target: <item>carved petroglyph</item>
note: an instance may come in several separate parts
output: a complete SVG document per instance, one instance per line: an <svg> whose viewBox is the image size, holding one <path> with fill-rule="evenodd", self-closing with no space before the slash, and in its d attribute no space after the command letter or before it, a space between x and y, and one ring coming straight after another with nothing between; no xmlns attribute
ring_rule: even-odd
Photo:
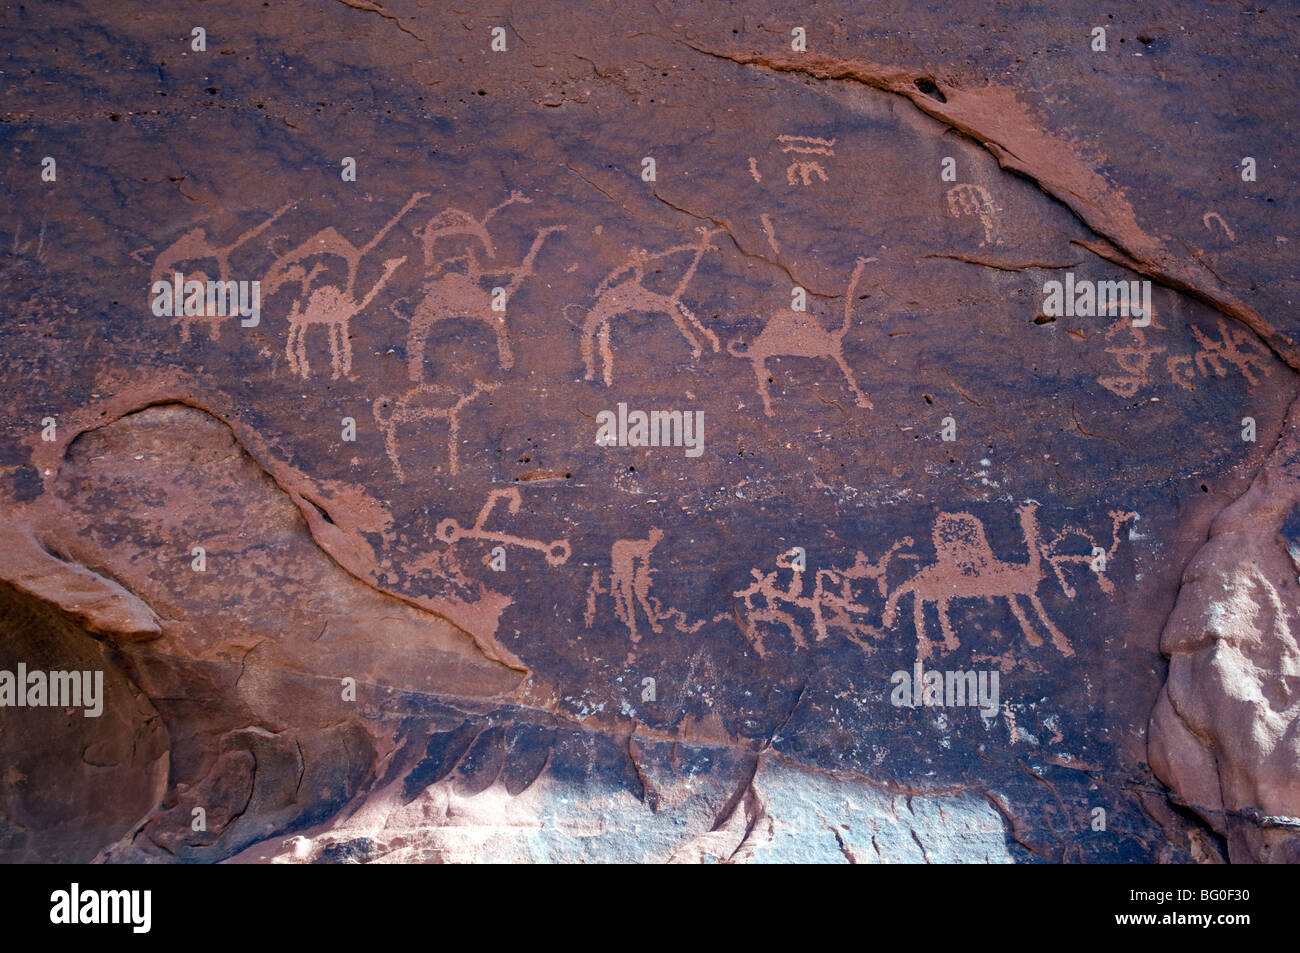
<svg viewBox="0 0 1300 953"><path fill-rule="evenodd" d="M293 206L289 203L283 206L261 223L241 234L229 245L218 247L209 238L203 226L191 229L158 254L152 267L150 279L151 283L171 279L175 266L204 262L216 262L217 280L224 282L232 281L231 257L234 252L264 231ZM219 340L222 322L233 315L209 302L203 314L177 314L172 321L179 324L182 343L190 342L193 323L201 322L206 324L209 338L214 341ZM189 281L197 281L206 286L211 276L201 270L183 269Z"/></svg>
<svg viewBox="0 0 1300 953"><path fill-rule="evenodd" d="M505 500L507 512L512 515L517 514L523 502L518 488L492 490L472 527L464 528L453 518L444 519L438 525L435 531L437 538L452 546L462 539L476 539L543 552L547 564L554 567L564 564L572 553L569 541L565 539L546 542L484 529L488 518L498 501Z"/></svg>
<svg viewBox="0 0 1300 953"><path fill-rule="evenodd" d="M634 249L625 263L610 273L595 290L596 301L587 314L581 340L581 350L585 368L585 380L593 380L596 373L596 338L599 333L599 352L604 365L603 380L608 387L613 384L613 359L610 341L613 318L633 313L666 314L671 318L691 348L693 358L702 355L700 343L691 330L691 325L707 340L714 351L719 349L718 337L700 322L682 301L682 295L694 276L704 254L715 249L709 239L721 230L697 228L700 238L698 243L675 246L653 254L643 249ZM672 292L667 294L650 290L644 286L647 263L685 251L694 251L693 258ZM619 280L621 276L630 271L630 275Z"/></svg>
<svg viewBox="0 0 1300 953"><path fill-rule="evenodd" d="M984 239L979 242L981 247L995 242L995 233L993 220L994 206L990 193L983 186L971 184L957 184L948 190L946 195L949 212L955 219L965 215L977 217L983 226Z"/></svg>
<svg viewBox="0 0 1300 953"><path fill-rule="evenodd" d="M761 657L766 657L764 626L784 626L796 646L807 648L808 642L795 611L811 615L815 641L826 639L832 629L838 629L853 642L869 650L883 630L854 616L866 616L873 611L858 598L853 585L863 580L875 580L881 600L887 595L886 575L890 561L900 549L912 545L912 539L907 537L891 546L881 559L870 563L863 552L856 553L854 564L846 569L818 569L813 572L813 585L810 593L804 594L804 571L791 550L776 556L776 571L765 573L756 568L751 570L753 581L748 587L733 593L743 604L741 630ZM791 576L783 589L778 582L780 571L789 571ZM724 613L714 618L716 622L730 617ZM903 554L898 558L917 559L915 555Z"/></svg>
<svg viewBox="0 0 1300 953"><path fill-rule="evenodd" d="M1192 326L1193 335L1201 346L1193 358L1197 369L1204 377L1209 377L1212 370L1216 377L1227 377L1229 367L1235 367L1251 387L1260 382L1251 368L1256 368L1261 374L1266 373L1269 367L1268 352L1249 331L1223 318L1218 318L1220 340L1216 341L1198 327Z"/></svg>
<svg viewBox="0 0 1300 953"><path fill-rule="evenodd" d="M448 446L448 466L452 475L459 473L458 445L460 412L479 395L496 389L497 383L476 383L469 393L462 394L444 385L422 383L397 396L377 398L373 407L374 418L384 437L385 449L399 481L405 483L406 475L399 456L398 428L403 425L436 420L445 420L449 426Z"/></svg>
<svg viewBox="0 0 1300 953"><path fill-rule="evenodd" d="M1150 382L1150 366L1155 356L1166 351L1165 347L1157 347L1147 341L1147 332L1166 330L1152 314L1149 328L1133 327L1131 320L1123 316L1106 330L1105 337L1109 341L1128 336L1128 340L1120 340L1116 346L1106 347L1106 353L1112 354L1124 374L1117 376L1096 378L1100 384L1120 397L1131 398Z"/></svg>
<svg viewBox="0 0 1300 953"><path fill-rule="evenodd" d="M623 539L615 541L611 548L609 588L602 587L600 570L594 570L588 590L584 620L587 628L592 628L598 613L598 597L607 594L613 598L615 616L626 628L631 641L636 644L642 638L638 626L638 608L648 621L652 631L657 634L664 632L662 623L671 622L679 632L694 633L705 624L704 620L691 624L682 610L663 607L662 603L651 594L653 569L650 564L651 553L664 536L663 531L652 527L646 539Z"/></svg>
<svg viewBox="0 0 1300 953"><path fill-rule="evenodd" d="M352 352L349 336L350 319L366 308L391 277L394 271L406 261L404 257L385 260L383 273L360 302L356 302L342 290L332 285L323 285L312 288L305 305L299 299L295 300L288 316L289 332L286 342L286 353L291 371L306 380L310 376L305 333L311 326L320 325L326 328L330 348L332 376L334 380L351 372ZM325 268L318 264L311 269L304 280L305 286L311 286L317 276Z"/></svg>
<svg viewBox="0 0 1300 953"><path fill-rule="evenodd" d="M733 356L747 359L751 362L767 416L774 416L768 385L769 378L766 361L774 357L826 358L834 361L843 373L859 407L871 409L873 405L858 386L854 376L843 355L843 339L851 324L854 295L866 265L876 258L859 258L851 277L845 299L843 323L838 330L827 331L814 314L784 309L773 315L755 340L741 351L739 340L729 343L727 350Z"/></svg>
<svg viewBox="0 0 1300 953"><path fill-rule="evenodd" d="M1070 563L1083 564L1096 574L1099 587L1108 595L1114 594L1115 586L1105 574L1105 568L1114 557L1121 541L1120 528L1127 523L1138 519L1138 513L1113 510L1109 514L1112 520L1112 538L1110 548L1103 549L1091 533L1079 527L1067 526L1045 544L1043 551L1057 578L1065 595L1073 600L1076 594L1063 569ZM1072 554L1064 545L1072 536L1085 542L1085 552Z"/></svg>
<svg viewBox="0 0 1300 953"><path fill-rule="evenodd" d="M310 375L306 347L306 332L312 326L323 325L328 331L333 379L350 374L352 357L349 336L349 321L367 306L405 258L387 259L384 273L361 301L357 301L355 288L360 264L405 214L429 194L417 192L374 236L366 245L358 248L331 226L320 231L303 243L276 259L263 281L263 289L270 296L286 283L299 282L302 294L294 301L289 317L290 328L286 343L286 354L292 371L306 380ZM305 263L318 256L341 258L346 266L346 279L341 287L329 284L313 287L317 278L327 267L321 262L308 269Z"/></svg>
<svg viewBox="0 0 1300 953"><path fill-rule="evenodd" d="M1194 325L1190 328L1199 348L1194 353L1168 355L1163 365L1170 381L1187 390L1194 390L1197 377L1228 378L1234 368L1245 380L1248 387L1257 386L1271 365L1268 352L1249 331L1224 318L1218 318L1218 338ZM1158 382L1152 374L1152 362L1155 356L1166 352L1167 348L1150 343L1143 329L1132 327L1129 320L1122 318L1105 331L1107 340L1121 339L1119 345L1106 348L1106 352L1113 355L1124 374L1097 378L1100 384L1120 397L1133 398L1144 388ZM1166 330L1153 317L1149 331Z"/></svg>
<svg viewBox="0 0 1300 953"><path fill-rule="evenodd" d="M782 153L797 155L812 155L835 156L833 148L837 140L806 136L782 135L777 137ZM819 161L806 159L793 159L786 170L787 184L794 185L800 183L805 187L810 186L815 175L822 182L828 182L826 171Z"/></svg>
<svg viewBox="0 0 1300 953"><path fill-rule="evenodd" d="M510 347L505 312L506 304L526 279L534 274L533 265L541 246L550 235L565 230L565 226L552 226L540 229L520 265L515 268L495 267L484 268L472 246L463 255L443 260L441 265L464 261L465 272L450 271L426 281L424 295L411 318L407 344L408 371L411 381L422 381L426 344L433 325L445 320L464 319L478 321L486 325L495 335L500 365L506 370L513 366L514 358ZM494 295L482 287L480 283L486 275L510 276L498 311L493 308Z"/></svg>
<svg viewBox="0 0 1300 953"><path fill-rule="evenodd" d="M931 536L937 558L890 592L881 620L887 629L895 625L900 599L911 594L919 660L930 658L934 647L925 632L924 604L932 601L937 608L946 650L960 647L948 613L951 601L985 598L1005 598L1030 645L1039 646L1043 643L1017 599L1027 599L1038 621L1050 635L1053 645L1066 657L1074 654L1069 642L1051 620L1037 594L1045 575L1044 559L1063 581L1062 564L1078 560L1074 554L1058 554L1054 549L1067 537L1082 531L1068 528L1049 544L1040 543L1035 503L1024 504L1017 509L1027 555L1026 562L1009 562L994 556L981 521L970 513L941 513L936 519ZM1105 560L1096 561L1090 552L1089 567L1100 579L1105 575ZM1132 514L1113 514L1115 539L1109 555L1118 547L1118 526ZM1072 598L1073 589L1066 589L1066 596Z"/></svg>
<svg viewBox="0 0 1300 953"><path fill-rule="evenodd" d="M1235 234L1222 217L1216 212L1211 211L1206 213L1203 217L1203 223L1208 230L1213 231L1212 220L1216 221L1231 241L1235 242Z"/></svg>

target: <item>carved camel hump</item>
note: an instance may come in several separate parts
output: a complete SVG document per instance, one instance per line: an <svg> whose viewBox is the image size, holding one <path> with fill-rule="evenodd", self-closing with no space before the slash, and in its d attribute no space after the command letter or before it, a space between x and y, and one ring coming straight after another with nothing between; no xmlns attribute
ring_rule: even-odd
<svg viewBox="0 0 1300 953"><path fill-rule="evenodd" d="M933 528L932 537L939 563L949 568L956 568L964 575L983 575L1003 564L993 553L982 522L972 514L967 513L939 514Z"/></svg>
<svg viewBox="0 0 1300 953"><path fill-rule="evenodd" d="M749 350L758 353L768 351L773 356L812 357L825 357L827 351L828 337L837 337L836 333L825 329L815 315L803 312L781 311L774 315Z"/></svg>

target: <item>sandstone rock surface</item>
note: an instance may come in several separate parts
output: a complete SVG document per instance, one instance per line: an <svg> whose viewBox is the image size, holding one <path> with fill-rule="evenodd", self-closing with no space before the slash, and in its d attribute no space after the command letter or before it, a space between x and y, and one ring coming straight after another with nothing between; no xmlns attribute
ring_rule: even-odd
<svg viewBox="0 0 1300 953"><path fill-rule="evenodd" d="M874 4L566 4L501 7L367 0L251 6L217 3L14 5L0 13L5 53L0 139L7 162L0 310L7 359L0 377L0 670L104 670L106 711L0 706L0 858L10 861L1294 862L1300 849L1296 627L1300 540L1294 179L1295 19L1283 10L1158 2L1106 14L1091 5ZM1049 311L1050 283L1107 288L1145 314ZM243 314L204 300L186 312L184 280L259 283ZM972 691L960 704L899 704L918 667ZM626 423L635 411L678 414L676 446L638 446Z"/></svg>

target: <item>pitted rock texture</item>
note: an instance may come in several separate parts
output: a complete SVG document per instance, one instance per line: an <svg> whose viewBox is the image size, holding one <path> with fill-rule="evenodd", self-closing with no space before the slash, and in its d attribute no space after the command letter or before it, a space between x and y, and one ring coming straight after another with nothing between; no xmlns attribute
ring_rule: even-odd
<svg viewBox="0 0 1300 953"><path fill-rule="evenodd" d="M1047 17L1026 6L803 3L794 17L762 5L558 4L512 9L366 0L256 8L215 0L124 13L109 3L6 7L2 145L10 162L0 287L7 359L1 378L0 670L104 665L112 710L101 722L51 709L0 709L0 743L27 759L2 782L0 856L8 860L327 862L479 861L1198 862L1294 860L1298 848L1294 703L1297 525L1292 468L1300 330L1295 323L1294 74L1283 69L1299 27L1285 11L1160 2L1113 14L1069 2ZM1045 304L1050 283L1103 288L1144 315L1059 312ZM973 695L954 707L907 703L917 667ZM636 446L636 412L677 413L676 445ZM185 280L243 283L245 312L188 297ZM121 794L107 808L90 792L90 764Z"/></svg>

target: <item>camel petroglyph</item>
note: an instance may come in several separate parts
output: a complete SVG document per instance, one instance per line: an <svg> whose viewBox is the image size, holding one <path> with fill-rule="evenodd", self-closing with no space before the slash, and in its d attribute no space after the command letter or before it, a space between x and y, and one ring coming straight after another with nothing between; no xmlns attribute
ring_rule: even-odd
<svg viewBox="0 0 1300 953"><path fill-rule="evenodd" d="M971 513L941 513L936 519L931 536L937 558L890 592L881 618L886 628L894 627L901 598L911 595L919 661L932 657L934 645L925 634L924 603L936 603L946 650L960 647L948 613L951 601L987 598L1005 598L1031 646L1044 644L1017 599L1027 599L1038 621L1050 635L1054 646L1066 657L1075 654L1067 639L1052 622L1037 594L1046 573L1043 560L1047 560L1061 578L1061 564L1082 559L1053 551L1065 537L1078 530L1067 529L1049 544L1040 543L1035 502L1023 504L1017 510L1027 555L1026 562L1009 562L995 556L988 542L983 523ZM1118 546L1118 527L1130 514L1112 513L1116 541L1112 546L1111 555ZM1104 578L1104 561L1096 561L1090 552L1089 566L1100 578ZM1071 597L1074 590L1066 588L1067 597Z"/></svg>
<svg viewBox="0 0 1300 953"><path fill-rule="evenodd" d="M843 355L843 340L852 323L852 301L866 265L876 258L858 258L845 297L843 324L836 330L826 330L814 314L790 310L782 310L773 315L756 338L741 351L741 340L729 342L727 349L732 356L749 360L753 368L766 416L774 416L768 387L769 377L766 361L775 357L827 358L833 360L843 373L859 407L871 409L873 405L859 388L854 376Z"/></svg>
<svg viewBox="0 0 1300 953"><path fill-rule="evenodd" d="M653 254L643 249L634 249L626 262L607 276L594 291L596 300L586 316L581 342L586 380L593 380L596 373L596 339L599 334L599 352L604 364L603 382L610 387L613 381L613 360L610 341L612 320L620 316L634 313L665 314L669 316L691 348L692 356L698 358L702 353L699 341L690 329L692 325L707 341L715 352L720 346L717 336L699 321L682 301L682 296L697 270L703 255L716 248L709 239L722 230L699 227L695 230L701 235L698 243L675 246ZM672 292L667 294L650 290L644 284L647 264L684 251L694 251L694 256ZM620 276L630 271L630 275L620 280Z"/></svg>
<svg viewBox="0 0 1300 953"><path fill-rule="evenodd" d="M224 283L232 280L230 257L239 248L260 234L291 208L293 202L283 206L261 223L239 235L232 244L216 247L202 226L189 230L158 254L151 271L151 283L170 278L175 266L192 262L210 261L216 263L218 280ZM219 340L222 322L231 316L211 306L202 315L179 314L172 320L180 326L182 342L189 342L193 323L205 321L210 340ZM206 285L210 277L205 271L187 271L188 278Z"/></svg>
<svg viewBox="0 0 1300 953"><path fill-rule="evenodd" d="M331 366L334 379L351 374L351 353L349 338L350 319L364 309L405 259L388 259L385 263L385 272L362 301L357 301L355 289L360 264L406 213L429 195L416 192L407 203L360 249L331 226L321 230L300 245L281 256L274 262L263 281L263 289L269 297L286 283L300 282L301 295L294 303L289 316L290 329L286 343L286 354L292 371L306 380L310 375L306 351L306 332L311 326L322 325L327 329L331 353ZM322 263L308 269L305 263L318 256L332 256L342 259L346 267L346 278L341 288L332 284L313 288L315 280L326 269Z"/></svg>
<svg viewBox="0 0 1300 953"><path fill-rule="evenodd" d="M500 365L505 369L512 367L514 360L510 345L504 310L492 310L493 295L482 288L480 282L485 275L509 276L508 284L504 286L503 306L511 299L525 279L533 275L534 261L542 245L550 235L566 230L564 226L549 226L539 230L521 264L515 268L484 268L472 246L464 255L444 260L442 265L462 260L467 268L464 272L448 271L426 282L423 297L411 317L407 345L408 372L410 379L417 382L422 379L426 343L434 325L444 320L461 319L476 320L486 325L495 335Z"/></svg>

